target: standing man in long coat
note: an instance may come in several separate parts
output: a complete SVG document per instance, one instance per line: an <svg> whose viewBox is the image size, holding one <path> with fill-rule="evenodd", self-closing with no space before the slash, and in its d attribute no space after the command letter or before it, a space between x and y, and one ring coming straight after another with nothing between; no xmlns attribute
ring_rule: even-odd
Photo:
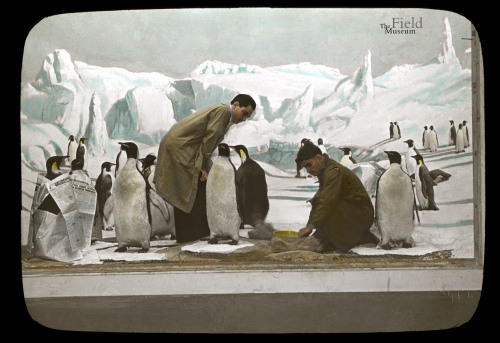
<svg viewBox="0 0 500 343"><path fill-rule="evenodd" d="M209 235L210 233L206 216L206 181L212 164L211 157L214 150L223 139L230 126L244 121L252 115L256 108L256 104L253 98L245 94L239 94L229 104L219 103L191 114L172 126L160 143L155 171L154 180L156 190L164 199L174 207L176 238L178 243L193 241Z"/></svg>
<svg viewBox="0 0 500 343"><path fill-rule="evenodd" d="M369 231L374 221L374 208L369 196L361 181L351 170L321 153L320 149L308 140L299 150L296 161L311 174L318 177L319 187L314 197L310 200L312 207L306 227L299 230L299 237L307 237L316 229L313 236L319 240L325 251L338 250L345 252L358 245L369 243L378 244L379 239Z"/></svg>

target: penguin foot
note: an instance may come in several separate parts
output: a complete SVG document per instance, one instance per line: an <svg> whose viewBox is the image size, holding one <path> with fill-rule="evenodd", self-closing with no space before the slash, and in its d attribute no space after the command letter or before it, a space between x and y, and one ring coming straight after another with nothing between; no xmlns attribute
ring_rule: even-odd
<svg viewBox="0 0 500 343"><path fill-rule="evenodd" d="M149 251L149 248L142 248L137 252L140 253L145 253Z"/></svg>
<svg viewBox="0 0 500 343"><path fill-rule="evenodd" d="M217 237L212 237L214 238L210 238L207 243L210 244L218 244L218 240Z"/></svg>
<svg viewBox="0 0 500 343"><path fill-rule="evenodd" d="M390 244L389 243L385 243L387 244L380 245L381 248L385 250L391 250L392 248Z"/></svg>
<svg viewBox="0 0 500 343"><path fill-rule="evenodd" d="M127 247L125 246L121 246L123 247L118 247L117 250L116 248L114 252L123 252L127 251Z"/></svg>
<svg viewBox="0 0 500 343"><path fill-rule="evenodd" d="M403 248L412 248L413 246L413 244L407 242L403 242L402 245Z"/></svg>
<svg viewBox="0 0 500 343"><path fill-rule="evenodd" d="M232 239L229 244L232 245L238 245L238 240L236 240Z"/></svg>

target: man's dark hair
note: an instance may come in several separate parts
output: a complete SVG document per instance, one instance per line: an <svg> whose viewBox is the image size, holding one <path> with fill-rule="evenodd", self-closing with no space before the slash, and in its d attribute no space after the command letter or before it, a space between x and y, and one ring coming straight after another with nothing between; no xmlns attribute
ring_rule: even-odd
<svg viewBox="0 0 500 343"><path fill-rule="evenodd" d="M246 107L250 105L255 112L256 107L256 103L254 99L250 96L246 94L238 94L231 102L232 105L235 101L238 101L240 107Z"/></svg>
<svg viewBox="0 0 500 343"><path fill-rule="evenodd" d="M322 155L322 153L318 146L317 146L312 142L309 140L303 140L302 145L297 154L297 157L295 161L299 164L303 161L306 160L310 159L314 157L319 154L320 155Z"/></svg>

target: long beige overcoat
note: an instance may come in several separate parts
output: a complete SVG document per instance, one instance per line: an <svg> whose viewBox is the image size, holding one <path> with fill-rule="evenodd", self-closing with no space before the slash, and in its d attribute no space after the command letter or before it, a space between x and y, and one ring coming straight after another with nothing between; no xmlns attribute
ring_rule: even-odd
<svg viewBox="0 0 500 343"><path fill-rule="evenodd" d="M202 169L209 171L211 164L211 155L223 139L230 125L232 114L230 106L221 102L187 116L173 126L161 140L157 156L157 165L155 169L154 181L157 192L171 205L187 213L191 212L196 196L200 171Z"/></svg>

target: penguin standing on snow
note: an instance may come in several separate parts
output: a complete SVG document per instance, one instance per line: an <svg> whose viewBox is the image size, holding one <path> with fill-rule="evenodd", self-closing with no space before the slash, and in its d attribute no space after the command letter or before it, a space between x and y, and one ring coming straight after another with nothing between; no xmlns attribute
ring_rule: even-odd
<svg viewBox="0 0 500 343"><path fill-rule="evenodd" d="M251 159L247 149L244 145L230 146L237 152L241 159L241 164L236 172L236 181L238 197L238 203L240 210L242 222L241 229L245 223L254 227L265 222L269 209L268 188L264 169L255 161Z"/></svg>
<svg viewBox="0 0 500 343"><path fill-rule="evenodd" d="M113 186L114 212L114 218L116 237L118 243L118 247L114 252L123 252L127 250L127 247L141 247L140 253L149 251L150 245L151 230L150 217L148 210L148 198L145 179L137 168L138 146L132 142L120 143L122 152L126 154L127 160L122 170L116 179Z"/></svg>
<svg viewBox="0 0 500 343"><path fill-rule="evenodd" d="M324 139L320 138L318 140L318 146L323 154L327 154L328 155L327 149L326 149L324 145L323 140Z"/></svg>
<svg viewBox="0 0 500 343"><path fill-rule="evenodd" d="M76 159L82 161L83 165L83 170L86 170L88 165L87 156L87 149L85 144L86 138L82 137L79 141L79 144L76 151Z"/></svg>
<svg viewBox="0 0 500 343"><path fill-rule="evenodd" d="M424 131L422 137L422 141L423 147L426 151L427 150L430 148L429 135L429 131L427 126L424 126Z"/></svg>
<svg viewBox="0 0 500 343"><path fill-rule="evenodd" d="M394 138L394 123L392 122L390 122L389 132L390 134L390 139Z"/></svg>
<svg viewBox="0 0 500 343"><path fill-rule="evenodd" d="M104 208L107 201L110 196L111 196L114 179L114 175L111 171L111 167L116 164L109 162L104 162L101 166L101 172L96 180L95 187L97 195L97 203L99 215L101 219L105 230L110 230L110 226L107 222L106 217L104 214Z"/></svg>
<svg viewBox="0 0 500 343"><path fill-rule="evenodd" d="M394 122L394 138L399 139L401 138L401 131L399 126L397 122Z"/></svg>
<svg viewBox="0 0 500 343"><path fill-rule="evenodd" d="M468 127L466 125L467 121L465 119L462 124L462 128L464 136L464 148L466 148L470 146L469 136Z"/></svg>
<svg viewBox="0 0 500 343"><path fill-rule="evenodd" d="M152 230L151 235L151 240L165 236L170 233L170 240L176 240L175 233L174 210L173 206L168 203L158 194L153 186L152 180L154 172L156 156L153 154L148 154L147 156L139 160L142 164L142 169L141 173L145 179L149 200L149 205L148 209L151 217L151 226Z"/></svg>
<svg viewBox="0 0 500 343"><path fill-rule="evenodd" d="M70 156L52 156L47 159L46 164L46 168L47 172L45 176L47 179L52 180L57 177L61 175L62 175L62 173L59 168L62 163L64 159L68 158Z"/></svg>
<svg viewBox="0 0 500 343"><path fill-rule="evenodd" d="M68 157L68 161L70 165L73 160L76 159L76 152L78 147L78 143L75 140L74 136L72 135L70 135L68 140L69 140L67 152Z"/></svg>
<svg viewBox="0 0 500 343"><path fill-rule="evenodd" d="M350 148L346 147L340 149L343 150L344 154L340 161L341 164L347 167L349 167L353 164L357 163L355 159L352 156L352 152Z"/></svg>
<svg viewBox="0 0 500 343"><path fill-rule="evenodd" d="M411 236L415 227L413 210L415 209L415 203L413 187L411 179L401 168L401 155L395 151L385 151L389 158L390 164L389 168L381 175L377 183L375 209L375 217L376 223L381 235L381 240L377 246L387 250L392 249L392 244L402 243L402 247L407 248L414 246L413 240Z"/></svg>
<svg viewBox="0 0 500 343"><path fill-rule="evenodd" d="M439 145L437 134L434 130L434 128L431 124L429 134L429 147L431 152L436 152Z"/></svg>
<svg viewBox="0 0 500 343"><path fill-rule="evenodd" d="M457 134L456 129L454 125L454 121L453 120L449 120L450 124L449 135L449 146L455 145L456 143L456 136Z"/></svg>
<svg viewBox="0 0 500 343"><path fill-rule="evenodd" d="M224 143L218 144L218 155L211 169L207 179L206 192L207 219L210 232L209 244L218 244L218 237L230 237L233 245L238 244L241 221L237 199L236 176L236 169L229 158L230 154L229 146Z"/></svg>
<svg viewBox="0 0 500 343"><path fill-rule="evenodd" d="M413 179L414 179L415 170L417 165L415 159L411 158L413 156L419 154L418 150L416 149L414 145L414 141L411 139L409 139L403 142L407 143L408 147L405 154L405 162L408 175Z"/></svg>
<svg viewBox="0 0 500 343"><path fill-rule="evenodd" d="M424 163L423 157L419 154L411 157L417 161L417 168L415 174L415 185L416 193L419 205L419 209L424 210L439 210L435 202L434 195L434 190L433 188L436 184L433 179L428 169Z"/></svg>

